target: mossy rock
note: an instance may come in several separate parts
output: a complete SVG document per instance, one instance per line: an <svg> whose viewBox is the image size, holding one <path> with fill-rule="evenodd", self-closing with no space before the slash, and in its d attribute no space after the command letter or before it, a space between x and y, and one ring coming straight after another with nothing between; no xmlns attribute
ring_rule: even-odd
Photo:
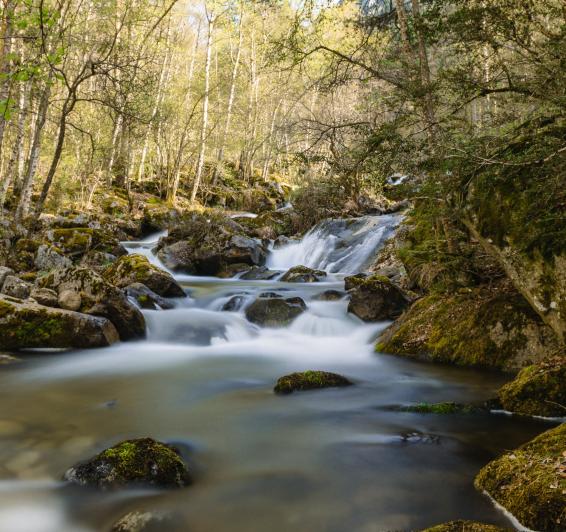
<svg viewBox="0 0 566 532"><path fill-rule="evenodd" d="M249 306L246 310L246 318L251 322L261 326L270 327L283 327L288 325L306 310L306 304L300 297L283 299L279 297L260 297Z"/></svg>
<svg viewBox="0 0 566 532"><path fill-rule="evenodd" d="M518 449L507 453L486 465L479 473L475 480L476 489L486 492L502 506L517 518L522 525L530 529L551 532L563 531L566 520L566 438L566 423L561 425L540 435Z"/></svg>
<svg viewBox="0 0 566 532"><path fill-rule="evenodd" d="M353 383L345 377L334 373L322 371L304 371L306 372L294 373L279 378L274 388L275 394L290 394L296 391L304 391L336 387L344 387L353 385Z"/></svg>
<svg viewBox="0 0 566 532"><path fill-rule="evenodd" d="M139 485L163 488L178 488L188 486L192 481L186 465L175 448L163 443L158 442L150 438L127 440L107 449L88 461L79 464L66 471L64 478L68 481L83 486L89 486L104 489L114 489Z"/></svg>
<svg viewBox="0 0 566 532"><path fill-rule="evenodd" d="M515 379L501 388L499 392L499 399L504 409L520 414L553 417L566 417L566 357L561 357L556 359L522 369Z"/></svg>
<svg viewBox="0 0 566 532"><path fill-rule="evenodd" d="M62 251L65 255L76 256L82 256L91 248L93 241L93 236L94 230L90 228L59 228L46 231L46 237L48 241Z"/></svg>
<svg viewBox="0 0 566 532"><path fill-rule="evenodd" d="M402 313L410 304L410 299L399 287L395 285L386 277L377 275L366 277L356 277L353 287L350 291L351 297L348 307L348 311L365 321L373 321L390 320L399 317ZM352 285L351 279L348 285Z"/></svg>
<svg viewBox="0 0 566 532"><path fill-rule="evenodd" d="M456 403L454 402L428 403L423 402L412 405L408 405L399 407L398 410L402 412L406 412L428 414L439 414L443 415L452 414L471 414L486 411L486 409L473 405Z"/></svg>
<svg viewBox="0 0 566 532"><path fill-rule="evenodd" d="M520 294L505 283L459 291L453 294L432 294L418 300L390 327L383 333L376 346L376 351L458 365L513 370L546 359L557 347L554 335Z"/></svg>
<svg viewBox="0 0 566 532"><path fill-rule="evenodd" d="M308 283L319 282L327 277L327 273L323 271L310 268L302 265L298 265L288 270L280 279L282 282L303 283Z"/></svg>
<svg viewBox="0 0 566 532"><path fill-rule="evenodd" d="M106 269L103 274L104 279L117 287L124 288L134 283L141 283L157 294L164 297L187 297L182 288L169 273L150 263L147 257L141 255L131 254L120 258Z"/></svg>
<svg viewBox="0 0 566 532"><path fill-rule="evenodd" d="M456 520L422 530L421 532L511 532L511 529L503 528L493 525L476 522L461 520Z"/></svg>
<svg viewBox="0 0 566 532"><path fill-rule="evenodd" d="M105 347L119 340L117 331L109 321L101 317L90 316L60 309L49 308L32 302L26 302L0 295L0 338L2 338L2 347L6 349L45 348L84 348Z"/></svg>

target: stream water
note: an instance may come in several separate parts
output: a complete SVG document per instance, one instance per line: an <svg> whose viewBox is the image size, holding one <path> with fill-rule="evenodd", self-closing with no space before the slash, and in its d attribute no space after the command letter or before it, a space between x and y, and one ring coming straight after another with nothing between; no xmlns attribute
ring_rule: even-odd
<svg viewBox="0 0 566 532"><path fill-rule="evenodd" d="M424 401L480 401L490 398L505 379L496 374L414 362L373 352L373 341L387 323L366 325L347 313L347 301L319 301L315 296L328 289L343 289L343 275L364 269L380 244L400 222L397 216L326 222L312 231L301 241L273 251L267 264L281 270L300 263L332 272L327 283L302 284L177 276L191 296L169 311L144 311L148 326L148 339L87 352L30 353L24 363L0 371L0 532L79 532L106 531L117 518L132 510L169 510L178 517L179 530L205 532L281 532L296 529L317 532L412 530L458 518L511 525L471 483L479 468L503 450L515 447L548 427L544 422L490 414L440 416L398 412L389 407ZM195 472L195 485L179 491L130 490L117 493L101 493L65 485L60 480L66 468L123 439L145 436L173 443L179 447ZM304 298L309 310L285 329L260 329L247 322L243 313L220 310L232 295L243 295L245 302L266 291ZM335 371L355 380L356 386L279 397L271 391L279 375L308 369ZM156 237L127 245L131 252L142 253L157 262L152 252Z"/></svg>

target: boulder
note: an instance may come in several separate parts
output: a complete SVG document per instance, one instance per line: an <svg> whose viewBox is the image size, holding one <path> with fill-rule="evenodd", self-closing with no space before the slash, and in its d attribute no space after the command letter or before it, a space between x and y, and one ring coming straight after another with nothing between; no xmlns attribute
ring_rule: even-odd
<svg viewBox="0 0 566 532"><path fill-rule="evenodd" d="M120 258L106 269L103 274L104 279L110 283L120 288L124 288L134 283L141 283L157 294L164 297L186 297L184 290L169 273L150 263L146 256L134 254L120 257Z"/></svg>
<svg viewBox="0 0 566 532"><path fill-rule="evenodd" d="M60 291L58 298L58 303L59 307L68 310L75 311L79 311L82 304L82 300L81 293L70 289Z"/></svg>
<svg viewBox="0 0 566 532"><path fill-rule="evenodd" d="M274 392L278 394L290 394L296 391L303 391L335 387L343 387L353 385L351 381L340 375L333 373L321 371L307 371L299 373L293 373L279 378L274 388Z"/></svg>
<svg viewBox="0 0 566 532"><path fill-rule="evenodd" d="M290 269L282 276L280 280L284 282L302 283L306 283L319 282L327 276L326 272L309 268L308 267L299 265L294 267Z"/></svg>
<svg viewBox="0 0 566 532"><path fill-rule="evenodd" d="M43 306L32 302L23 302L0 295L0 344L6 349L45 348L84 348L105 347L119 340L118 334L115 328L107 319Z"/></svg>
<svg viewBox="0 0 566 532"><path fill-rule="evenodd" d="M115 235L119 231L115 225L109 225L111 226L94 228L90 227L56 228L47 230L44 234L46 241L59 249L67 257L82 257L89 252L96 251L111 254L115 256L122 256L128 253Z"/></svg>
<svg viewBox="0 0 566 532"><path fill-rule="evenodd" d="M519 414L552 417L566 417L566 356L561 356L536 365L532 365L522 369L515 379L501 388L499 392L499 399L502 406L505 410L511 411Z"/></svg>
<svg viewBox="0 0 566 532"><path fill-rule="evenodd" d="M31 291L30 297L40 304L49 307L58 307L58 297L57 293L53 290L46 288L33 288Z"/></svg>
<svg viewBox="0 0 566 532"><path fill-rule="evenodd" d="M171 230L168 236L160 240L158 255L167 268L191 274L204 275L216 275L226 269L230 264L262 265L267 255L267 250L263 244L256 239L246 236L244 229L232 220L223 216L207 216L195 214L188 220Z"/></svg>
<svg viewBox="0 0 566 532"><path fill-rule="evenodd" d="M31 288L29 284L17 277L13 275L8 275L5 279L2 288L1 293L8 296L20 299L26 299L30 296Z"/></svg>
<svg viewBox="0 0 566 532"><path fill-rule="evenodd" d="M157 294L150 289L145 285L141 283L133 283L125 288L124 291L127 296L136 300L140 307L144 309L156 310L161 309L171 309L175 307L172 302Z"/></svg>
<svg viewBox="0 0 566 532"><path fill-rule="evenodd" d="M344 278L345 288L346 291L349 291L364 283L364 280L369 276L364 273L357 273L359 274L352 275Z"/></svg>
<svg viewBox="0 0 566 532"><path fill-rule="evenodd" d="M145 321L140 311L136 306L129 302L125 294L119 289L108 283L98 274L86 268L78 267L74 267L63 270L54 270L38 280L38 286L42 288L50 288L57 291L59 296L66 291L70 291L80 295L81 301L80 311L87 314L104 317L110 320L118 331L122 340L141 338L145 336Z"/></svg>
<svg viewBox="0 0 566 532"><path fill-rule="evenodd" d="M323 301L338 301L342 299L346 296L346 293L340 291L334 290L328 290L314 296L313 297L314 300Z"/></svg>
<svg viewBox="0 0 566 532"><path fill-rule="evenodd" d="M291 298L285 299L279 297L275 298L259 298L246 309L245 313L248 320L253 323L261 326L270 327L283 327L289 324L296 318L306 310L306 303L300 298Z"/></svg>
<svg viewBox="0 0 566 532"><path fill-rule="evenodd" d="M240 276L240 279L245 280L269 280L273 279L279 275L279 272L270 270L264 266L254 266L247 271L247 272Z"/></svg>
<svg viewBox="0 0 566 532"><path fill-rule="evenodd" d="M566 458L564 454L566 447L566 424L562 424L557 427L544 433L517 449L509 452L489 463L480 471L475 480L475 485L478 490L487 492L494 500L512 514L527 529L549 532L563 531L566 520L565 492L566 488Z"/></svg>
<svg viewBox="0 0 566 532"><path fill-rule="evenodd" d="M10 268L4 266L0 266L0 289L1 289L6 278L7 277L14 274L16 272Z"/></svg>
<svg viewBox="0 0 566 532"><path fill-rule="evenodd" d="M105 490L137 486L151 486L159 488L177 488L184 487L190 484L191 480L188 469L177 450L173 447L149 438L127 440L107 449L89 460L74 466L65 473L64 479L75 484L82 486L94 487Z"/></svg>
<svg viewBox="0 0 566 532"><path fill-rule="evenodd" d="M398 318L410 304L410 300L401 289L392 283L388 278L379 276L371 276L361 281L356 287L351 290L351 298L348 307L348 311L365 321L373 321L390 320Z"/></svg>
<svg viewBox="0 0 566 532"><path fill-rule="evenodd" d="M235 295L228 300L222 307L222 311L226 311L231 312L240 310L244 304L246 300L245 296L239 295Z"/></svg>
<svg viewBox="0 0 566 532"><path fill-rule="evenodd" d="M63 269L72 266L72 261L58 252L56 248L48 245L40 245L36 253L34 263L37 270L48 271L55 269Z"/></svg>
<svg viewBox="0 0 566 532"><path fill-rule="evenodd" d="M110 532L159 532L177 530L183 530L183 526L179 519L177 519L172 514L150 511L132 511L120 518L111 528Z"/></svg>

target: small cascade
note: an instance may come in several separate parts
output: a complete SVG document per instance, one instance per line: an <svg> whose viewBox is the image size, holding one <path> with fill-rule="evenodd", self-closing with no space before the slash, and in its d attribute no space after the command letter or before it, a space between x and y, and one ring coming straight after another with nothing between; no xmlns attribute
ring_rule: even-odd
<svg viewBox="0 0 566 532"><path fill-rule="evenodd" d="M278 249L272 250L267 263L268 268L276 270L285 270L300 264L312 268L324 270L330 273L357 273L368 268L383 243L391 236L402 220L402 215L385 215L381 216L367 216L350 219L332 219L321 222L306 234L301 241L290 243Z"/></svg>
<svg viewBox="0 0 566 532"><path fill-rule="evenodd" d="M136 254L145 256L153 264L163 269L167 269L159 260L153 251L161 238L167 235L167 231L164 231L152 234L145 238L139 241L128 241L122 242L123 247L131 254Z"/></svg>

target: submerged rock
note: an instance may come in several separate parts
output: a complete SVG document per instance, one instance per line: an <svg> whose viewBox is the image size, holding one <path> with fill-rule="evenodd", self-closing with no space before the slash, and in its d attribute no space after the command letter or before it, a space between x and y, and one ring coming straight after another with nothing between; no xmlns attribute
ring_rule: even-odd
<svg viewBox="0 0 566 532"><path fill-rule="evenodd" d="M68 291L75 294L74 298L76 303L76 295L80 296L81 302L80 311L87 314L104 317L111 321L118 331L122 340L145 337L145 321L139 309L128 300L121 290L108 283L98 274L86 268L73 267L62 270L53 270L47 275L38 280L39 287L52 289L57 291L60 298L59 303L61 305L61 295Z"/></svg>
<svg viewBox="0 0 566 532"><path fill-rule="evenodd" d="M340 291L334 290L328 290L314 296L313 297L314 300L323 301L338 301L342 299L346 296L346 293Z"/></svg>
<svg viewBox="0 0 566 532"><path fill-rule="evenodd" d="M487 408L483 408L479 406L467 404L463 404L452 402L444 402L440 403L420 403L413 405L400 406L397 410L402 412L439 414L468 414L487 411Z"/></svg>
<svg viewBox="0 0 566 532"><path fill-rule="evenodd" d="M279 378L274 388L274 392L278 394L290 394L296 391L303 391L335 387L343 387L353 385L353 383L345 377L335 373L320 371L304 371L306 372L294 373Z"/></svg>
<svg viewBox="0 0 566 532"><path fill-rule="evenodd" d="M120 288L124 288L134 283L141 283L157 294L164 297L186 297L185 292L173 277L167 272L150 263L147 257L141 255L131 254L120 258L106 269L103 274L104 279L114 285Z"/></svg>
<svg viewBox="0 0 566 532"><path fill-rule="evenodd" d="M456 520L458 521L453 521L439 525L434 526L423 530L420 532L511 532L511 529L502 528L494 525L462 520Z"/></svg>
<svg viewBox="0 0 566 532"><path fill-rule="evenodd" d="M365 321L377 321L395 319L400 316L405 309L409 306L410 300L401 289L392 283L388 278L380 276L372 276L358 280L357 284L351 291L351 298L348 307L348 311Z"/></svg>
<svg viewBox="0 0 566 532"><path fill-rule="evenodd" d="M240 310L243 306L246 300L245 296L239 295L235 295L228 300L222 307L222 311L234 312Z"/></svg>
<svg viewBox="0 0 566 532"><path fill-rule="evenodd" d="M129 297L135 299L141 308L155 310L161 309L165 310L174 308L174 304L170 301L161 296L150 289L145 285L141 283L133 283L124 289L125 294Z"/></svg>
<svg viewBox="0 0 566 532"><path fill-rule="evenodd" d="M536 365L532 365L522 369L515 379L501 388L499 392L499 397L502 407L506 410L521 414L554 417L566 417L566 358L561 357Z"/></svg>
<svg viewBox="0 0 566 532"><path fill-rule="evenodd" d="M566 423L544 433L516 450L507 453L486 465L479 473L475 480L476 489L486 492L498 503L517 518L522 525L532 530L551 532L563 531L566 520L566 457L564 453L566 449Z"/></svg>
<svg viewBox="0 0 566 532"><path fill-rule="evenodd" d="M162 488L177 488L184 487L190 484L191 480L187 467L176 449L166 444L158 442L150 438L144 438L124 441L104 451L87 461L70 468L64 475L64 480L83 486L96 487L102 489L113 489L139 485L152 486Z"/></svg>
<svg viewBox="0 0 566 532"><path fill-rule="evenodd" d="M327 275L327 273L321 270L317 270L309 268L305 266L300 265L294 267L290 269L284 274L280 280L284 282L307 283L319 282L324 279Z"/></svg>
<svg viewBox="0 0 566 532"><path fill-rule="evenodd" d="M84 348L105 347L119 340L118 334L114 326L107 319L43 306L30 302L23 302L10 298L0 296L0 335L2 347L6 349L47 348Z"/></svg>
<svg viewBox="0 0 566 532"><path fill-rule="evenodd" d="M175 530L181 530L181 523L172 515L168 513L148 511L133 511L120 518L112 527L110 532L161 532Z"/></svg>
<svg viewBox="0 0 566 532"><path fill-rule="evenodd" d="M277 297L271 298L259 298L246 309L246 317L251 322L261 326L272 327L281 327L286 326L306 310L306 303L300 298L289 298L285 299Z"/></svg>
<svg viewBox="0 0 566 532"><path fill-rule="evenodd" d="M279 272L270 270L264 266L255 266L250 268L247 272L240 276L240 279L245 280L269 280L273 279L279 275Z"/></svg>

